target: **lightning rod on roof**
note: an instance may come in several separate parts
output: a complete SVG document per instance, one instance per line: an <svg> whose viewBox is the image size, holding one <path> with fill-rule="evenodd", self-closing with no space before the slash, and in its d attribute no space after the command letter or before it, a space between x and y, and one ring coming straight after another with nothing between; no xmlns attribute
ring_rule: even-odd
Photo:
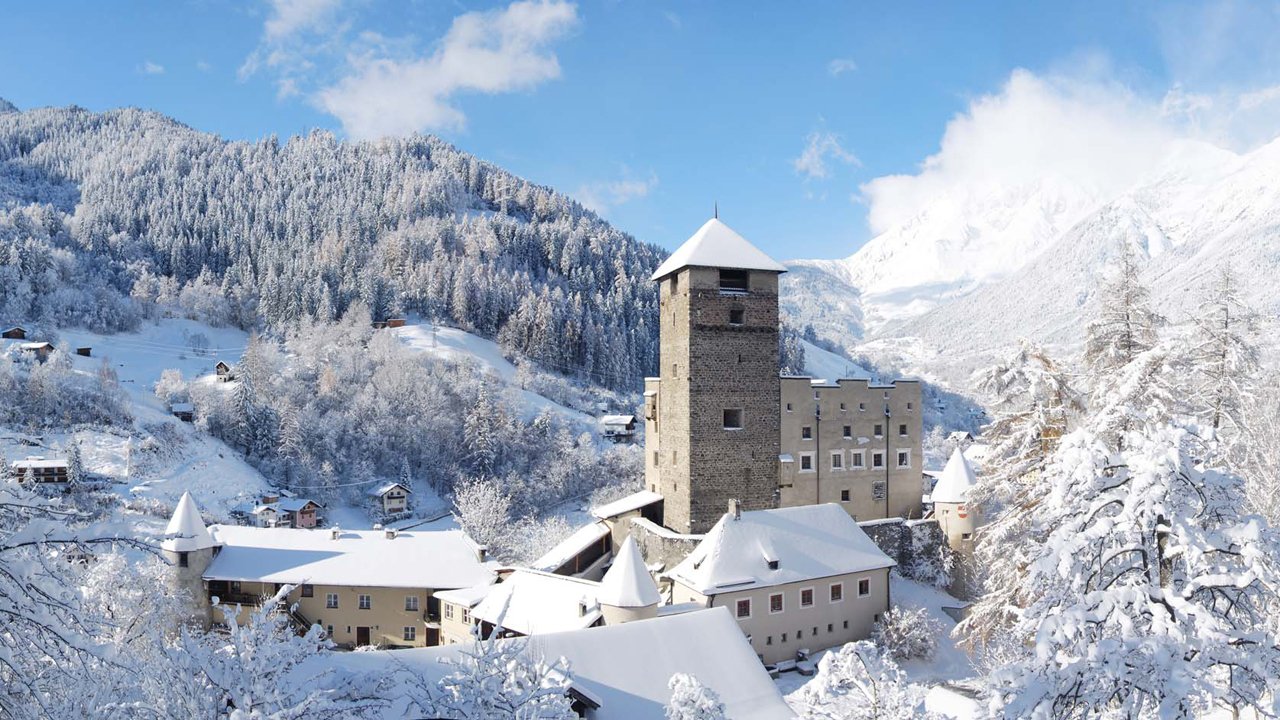
<svg viewBox="0 0 1280 720"><path fill-rule="evenodd" d="M714 210L713 208L714 218L718 220L718 202L717 200L714 204Z"/></svg>

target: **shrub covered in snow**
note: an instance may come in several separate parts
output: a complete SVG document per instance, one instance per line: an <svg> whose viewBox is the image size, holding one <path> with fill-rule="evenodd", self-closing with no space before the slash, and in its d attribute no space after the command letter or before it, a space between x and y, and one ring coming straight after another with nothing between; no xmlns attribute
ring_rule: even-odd
<svg viewBox="0 0 1280 720"><path fill-rule="evenodd" d="M925 689L910 682L894 661L871 642L858 641L829 652L821 659L816 676L798 691L787 698L788 702L803 720L931 720L936 717L923 708Z"/></svg>
<svg viewBox="0 0 1280 720"><path fill-rule="evenodd" d="M944 632L940 623L931 616L926 608L907 608L895 607L882 614L881 619L873 628L873 639L883 652L896 660L920 659L928 661L932 659L937 649L938 637Z"/></svg>
<svg viewBox="0 0 1280 720"><path fill-rule="evenodd" d="M671 677L668 686L673 693L665 709L666 720L725 720L725 708L718 695L691 675L686 673L677 673Z"/></svg>

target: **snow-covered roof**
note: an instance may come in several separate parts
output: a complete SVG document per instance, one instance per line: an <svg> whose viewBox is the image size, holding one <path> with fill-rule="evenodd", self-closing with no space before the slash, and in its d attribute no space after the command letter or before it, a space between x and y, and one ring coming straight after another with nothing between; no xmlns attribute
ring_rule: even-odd
<svg viewBox="0 0 1280 720"><path fill-rule="evenodd" d="M397 482L390 482L377 487L369 491L368 494L373 497L380 497L386 494L395 488L399 488L408 494L412 494L412 490L404 485Z"/></svg>
<svg viewBox="0 0 1280 720"><path fill-rule="evenodd" d="M53 346L48 342L28 342L26 343L22 343L18 346L24 350L38 350L47 348L51 350Z"/></svg>
<svg viewBox="0 0 1280 720"><path fill-rule="evenodd" d="M704 595L712 595L755 587L765 587L892 567L897 564L880 549L838 504L828 504L743 512L737 520L730 513L722 517L692 553L669 573L672 579ZM770 561L777 561L776 569L769 569Z"/></svg>
<svg viewBox="0 0 1280 720"><path fill-rule="evenodd" d="M305 498L287 497L283 497L274 504L281 510L288 512L297 512L303 509L309 504L313 504L318 507L322 507L321 503Z"/></svg>
<svg viewBox="0 0 1280 720"><path fill-rule="evenodd" d="M597 595L601 583L574 577L518 568L500 583L494 586L472 612L474 617L524 635L532 635L591 627L601 616Z"/></svg>
<svg viewBox="0 0 1280 720"><path fill-rule="evenodd" d="M395 538L387 538L383 531L345 531L325 529L262 528L217 524L209 529L213 537L223 548L204 574L204 579L373 587L450 589L468 587L490 581L496 565L478 560L479 546L462 531L399 531Z"/></svg>
<svg viewBox="0 0 1280 720"><path fill-rule="evenodd" d="M162 549L175 552L191 552L215 546L215 542L206 528L194 500L189 492L184 492L179 501L165 531L165 538L161 543Z"/></svg>
<svg viewBox="0 0 1280 720"><path fill-rule="evenodd" d="M65 459L50 459L40 456L30 456L25 459L14 461L11 466L16 469L37 468L65 468L69 465Z"/></svg>
<svg viewBox="0 0 1280 720"><path fill-rule="evenodd" d="M623 624L500 641L524 643L524 652L550 662L562 657L569 664L573 687L597 701L600 707L591 714L597 720L632 720L636 718L662 718L672 692L667 686L673 673L689 673L717 694L725 706L725 717L741 720L778 720L795 717L727 609L720 607L700 611L636 621ZM316 662L356 676L399 668L431 684L454 671L452 666L441 660L458 661L473 648L467 643L426 648L318 655ZM382 718L401 718L407 715L406 700L392 687L387 696L391 703L382 712Z"/></svg>
<svg viewBox="0 0 1280 720"><path fill-rule="evenodd" d="M592 515L600 519L616 517L629 512L634 511L662 500L664 496L648 490L643 490L597 507L591 510Z"/></svg>
<svg viewBox="0 0 1280 720"><path fill-rule="evenodd" d="M931 493L932 503L962 503L967 501L967 494L977 483L975 472L960 449L956 448L949 459Z"/></svg>
<svg viewBox="0 0 1280 720"><path fill-rule="evenodd" d="M633 537L628 536L617 551L612 565L602 578L597 595L600 604L623 608L633 608L657 605L661 600L656 584L646 568L642 555Z"/></svg>
<svg viewBox="0 0 1280 720"><path fill-rule="evenodd" d="M614 414L616 415L606 415L601 418L601 423L607 425L626 425L636 421L636 416L628 414L629 415Z"/></svg>
<svg viewBox="0 0 1280 720"><path fill-rule="evenodd" d="M691 266L786 272L787 268L771 258L716 218L709 220L692 236L664 261L652 275L651 280L659 280L685 267Z"/></svg>
<svg viewBox="0 0 1280 720"><path fill-rule="evenodd" d="M440 601L472 608L482 601L495 586L491 583L484 583L471 587L437 592L432 595Z"/></svg>
<svg viewBox="0 0 1280 720"><path fill-rule="evenodd" d="M610 533L609 527L602 522L594 522L580 528L563 540L532 563L530 567L551 572L560 567L593 544L599 541Z"/></svg>

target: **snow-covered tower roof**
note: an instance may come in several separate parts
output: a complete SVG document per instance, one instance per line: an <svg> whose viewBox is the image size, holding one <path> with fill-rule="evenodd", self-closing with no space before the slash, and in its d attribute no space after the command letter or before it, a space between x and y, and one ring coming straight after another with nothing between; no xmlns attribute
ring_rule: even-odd
<svg viewBox="0 0 1280 720"><path fill-rule="evenodd" d="M632 537L628 536L621 546L610 568L602 579L597 595L599 604L622 608L633 608L655 606L659 603L660 597L657 587L645 566L640 550Z"/></svg>
<svg viewBox="0 0 1280 720"><path fill-rule="evenodd" d="M166 528L165 537L160 546L164 550L175 552L189 552L212 547L216 544L204 525L197 507L189 492L184 492Z"/></svg>
<svg viewBox="0 0 1280 720"><path fill-rule="evenodd" d="M968 493L976 484L976 474L960 449L956 448L952 454L933 489L932 496L933 503L966 503Z"/></svg>
<svg viewBox="0 0 1280 720"><path fill-rule="evenodd" d="M787 268L764 253L718 219L714 218L707 222L661 264L651 277L654 282L688 266L786 272Z"/></svg>

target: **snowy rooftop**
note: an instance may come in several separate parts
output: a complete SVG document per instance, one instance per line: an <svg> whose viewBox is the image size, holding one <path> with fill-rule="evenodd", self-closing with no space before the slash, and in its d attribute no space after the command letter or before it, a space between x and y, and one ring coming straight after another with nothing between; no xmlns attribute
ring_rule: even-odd
<svg viewBox="0 0 1280 720"><path fill-rule="evenodd" d="M615 517L644 507L663 500L660 494L645 489L591 510L592 515L601 519Z"/></svg>
<svg viewBox="0 0 1280 720"><path fill-rule="evenodd" d="M482 601L495 586L491 583L484 583L470 587L437 592L432 595L441 601L472 608Z"/></svg>
<svg viewBox="0 0 1280 720"><path fill-rule="evenodd" d="M786 267L775 261L715 217L705 223L700 229L663 262L653 274L651 280L659 280L685 267L691 266L786 272Z"/></svg>
<svg viewBox="0 0 1280 720"><path fill-rule="evenodd" d="M553 571L566 563L595 542L599 541L610 533L609 527L602 522L594 522L580 528L532 563L531 567L542 570Z"/></svg>
<svg viewBox="0 0 1280 720"><path fill-rule="evenodd" d="M569 663L574 688L600 702L600 708L591 715L598 720L630 720L634 718L662 718L671 694L668 684L673 673L689 673L719 695L725 706L725 717L741 720L781 720L795 716L764 669L739 628L725 607L610 626L536 636L531 639L501 641L525 643L525 651L550 661L561 657ZM472 649L467 643L427 648L355 653L332 653L322 656L328 665L357 675L399 666L428 682L434 682L453 671L442 659L456 661ZM404 700L396 698L392 688L392 705L382 712L385 718L405 717Z"/></svg>
<svg viewBox="0 0 1280 720"><path fill-rule="evenodd" d="M647 569L639 549L634 539L629 535L619 549L611 566L604 576L600 584L597 597L601 604L622 608L633 608L657 605L661 600L656 584Z"/></svg>
<svg viewBox="0 0 1280 720"><path fill-rule="evenodd" d="M931 498L934 503L961 503L966 502L968 493L976 484L976 474L961 450L957 448L953 452L932 491Z"/></svg>
<svg viewBox="0 0 1280 720"><path fill-rule="evenodd" d="M367 495L374 497L380 497L386 494L396 488L400 488L406 493L412 493L411 490L402 484L395 482L391 482L379 486L369 491Z"/></svg>
<svg viewBox="0 0 1280 720"><path fill-rule="evenodd" d="M401 531L392 540L382 531L343 531L324 529L294 529L215 525L210 528L211 535L223 548L204 574L205 579L373 587L452 589L469 587L489 581L494 571L493 563L479 561L477 545L463 531ZM338 532L339 538L333 540L330 532Z"/></svg>
<svg viewBox="0 0 1280 720"><path fill-rule="evenodd" d="M161 543L162 549L177 552L189 552L211 547L215 544L204 524L197 507L189 492L184 492L179 501L165 531L166 538Z"/></svg>
<svg viewBox="0 0 1280 720"><path fill-rule="evenodd" d="M519 568L500 583L492 587L486 596L473 610L474 617L524 635L534 635L589 627L601 617L597 597L601 583L578 578Z"/></svg>
<svg viewBox="0 0 1280 720"><path fill-rule="evenodd" d="M62 459L49 459L37 456L30 456L21 460L14 461L11 466L16 469L37 468L67 468L68 462Z"/></svg>
<svg viewBox="0 0 1280 720"><path fill-rule="evenodd" d="M606 415L601 418L601 423L607 425L626 425L635 421L636 419L634 415Z"/></svg>
<svg viewBox="0 0 1280 720"><path fill-rule="evenodd" d="M838 504L829 504L744 512L738 520L726 513L693 552L669 573L672 579L703 594L709 595L755 587L764 587L892 567L897 564L878 548L857 524ZM770 560L778 562L776 569L769 569Z"/></svg>

